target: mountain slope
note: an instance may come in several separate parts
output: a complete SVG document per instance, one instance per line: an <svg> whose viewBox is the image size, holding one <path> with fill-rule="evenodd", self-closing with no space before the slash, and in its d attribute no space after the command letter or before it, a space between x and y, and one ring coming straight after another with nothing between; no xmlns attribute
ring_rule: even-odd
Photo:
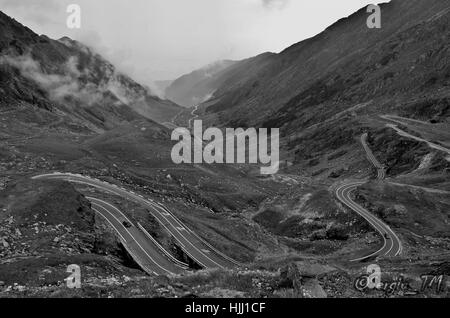
<svg viewBox="0 0 450 318"><path fill-rule="evenodd" d="M366 28L367 12L363 9L331 26L319 35L296 44L259 62L260 57L249 59L246 64L254 67L236 67L234 75L220 85L210 100L199 106L196 114L210 125L225 127L280 127L282 152L280 158L294 163L280 172L279 178L295 178L300 176L317 186L326 185L326 191L309 193L323 206L309 210L304 203L298 208L289 206L289 198L286 194L277 202L260 209L254 220L274 234L297 238L309 234L315 248L328 236L329 224L319 221L318 216L328 210L335 219L332 194L340 186L351 180L370 181L354 192L356 201L381 219L400 235L405 248L402 257L430 255L430 243L413 237L419 233L432 236L432 240L445 249L447 245L450 166L448 151L436 150L450 144L450 113L450 2L442 0L394 0L382 6L382 28L378 30ZM386 170L386 180L370 180L376 178L376 170L368 159L360 139L363 134L367 134L370 148ZM342 232L349 234L355 223L345 221L340 225L352 224ZM331 233L341 238L342 227L338 226ZM302 201L301 195L296 194L295 200ZM361 237L361 242L367 241L367 237ZM302 246L296 242L289 246Z"/></svg>
<svg viewBox="0 0 450 318"><path fill-rule="evenodd" d="M64 183L53 187L50 181L39 183L30 182L30 178L37 175L59 171L78 173L107 180L158 201L174 210L178 217L216 248L241 260L250 260L261 254L278 249L278 244L249 220L230 216L231 211L239 211L253 207L271 193L277 191L278 187L250 177L243 171L224 166L198 167L187 164L175 165L171 158L171 151L174 144L166 127L144 117L140 113L154 111L148 104L159 100L149 95L142 86L115 71L113 66L81 44L66 38L55 41L36 34L8 17L1 14L0 107L0 255L4 246L15 240L13 226L8 222L20 214L32 217L38 212L28 198L34 195L38 197L42 216L47 217L50 211L57 211L58 206L46 200L55 190L67 187ZM57 202L68 202L65 197L97 194L108 202L114 201L126 215L139 214L139 221L173 256L186 261L188 257L172 239L170 234L144 207L123 198L118 201L114 195L77 185L74 191L57 194ZM21 255L28 258L24 265L14 258L8 266L0 265L0 274L9 276L15 264L21 268L29 265L31 276L36 277L47 263L36 261L44 255L39 249L34 255L32 249L26 249ZM58 238L48 237L60 253L55 256L64 260L73 254L84 256L87 251L58 245ZM129 259L123 249L119 259L98 254L98 250L92 249L92 257L101 276L105 271L101 260L108 259L112 262ZM108 227L108 222L97 217L88 234L93 235L96 226ZM9 245L8 256L17 254L20 245ZM27 242L37 239L40 233L36 231L27 236ZM120 240L114 239L108 249L120 248ZM11 275L11 280L26 281L28 277ZM74 212L68 205L67 213ZM3 244L2 237L8 242ZM43 246L48 245L45 239Z"/></svg>
<svg viewBox="0 0 450 318"><path fill-rule="evenodd" d="M428 140L437 129L444 138L450 100L445 98L448 63L448 21L441 12L444 2L404 1L402 7L409 18L437 15L435 19L423 23L414 21L415 29L401 31L392 38L354 52L366 40L355 38L354 43L346 42L362 18L345 20L330 29L334 36L322 37L296 45L280 54L267 53L235 64L220 72L208 84L218 92L201 108L211 121L232 125L280 125L285 138L283 146L290 150L295 164L278 175L262 178L254 176L255 166L199 165L175 165L170 158L172 143L169 130L138 114L157 98L143 96L146 89L114 71L113 67L78 43L66 38L56 41L40 37L8 18L0 17L0 38L3 58L0 67L0 257L7 257L0 263L0 297L65 297L196 297L386 297L385 291L361 293L354 288L354 279L366 272L366 263L348 263L350 259L371 253L381 242L367 222L340 204L334 196L335 185L347 179L369 179L374 169L360 143L361 134L369 132L368 143L377 159L387 166L388 180L369 182L355 193L355 200L392 227L405 245L405 253L398 257L376 259L388 281L401 276L418 291L423 273L448 274L450 158L424 144L397 134L377 115L390 109L420 120L392 117L411 133L426 130ZM31 180L30 176L53 171L80 173L109 182L164 205L192 230L227 255L248 264L247 269L187 273L179 277L143 278L106 221L92 211L83 195L97 196L116 206L134 221L141 223L155 239L179 260L189 260L171 236L145 207L129 200L82 185ZM80 264L83 275L83 288L78 291L68 290L64 282L68 264ZM390 55L391 46L398 49L404 65L396 57L380 59ZM335 51L336 46L349 51L348 56ZM404 77L404 67L410 67L411 78ZM392 25L399 18L390 11ZM435 292L425 291L424 296L436 297ZM415 102L415 98L428 98L425 102ZM267 89L272 95L258 96ZM372 93L378 97L365 102ZM291 102L277 103L284 98Z"/></svg>
<svg viewBox="0 0 450 318"><path fill-rule="evenodd" d="M214 81L219 77L221 73L236 63L235 61L226 60L222 61L219 61L206 66L189 74L182 76L174 81L166 88L165 93L167 98L180 105L187 107L191 107L206 100L211 96L215 89Z"/></svg>
<svg viewBox="0 0 450 318"><path fill-rule="evenodd" d="M111 127L124 120L126 121L142 116L159 122L163 122L173 117L180 111L179 107L171 102L165 101L151 95L148 90L125 75L117 71L113 65L84 45L66 37L56 41L43 35L39 36L13 19L0 12L0 61L1 83L4 93L2 97L2 104L12 105L18 102L28 102L48 110L56 108L64 112L68 112L82 121L86 121L96 127L105 128Z"/></svg>
<svg viewBox="0 0 450 318"><path fill-rule="evenodd" d="M216 124L227 125L257 126L264 125L279 127L286 125L285 133L310 126L358 104L379 98L386 99L401 95L408 98L426 92L430 93L448 84L449 68L449 2L444 0L395 0L382 6L382 29L367 29L366 24L367 15L365 8L331 26L319 35L291 46L279 54L272 56L270 62L253 69L241 68L233 81L227 81L217 88L212 99L216 101L204 106L203 118Z"/></svg>

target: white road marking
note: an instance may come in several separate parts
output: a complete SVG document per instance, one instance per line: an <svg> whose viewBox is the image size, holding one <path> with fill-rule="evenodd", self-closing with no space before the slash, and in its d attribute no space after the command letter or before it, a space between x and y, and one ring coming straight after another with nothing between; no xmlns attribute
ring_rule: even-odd
<svg viewBox="0 0 450 318"><path fill-rule="evenodd" d="M192 255L183 243L165 224L166 221L179 235L179 236L197 252L207 259L212 263L216 264L219 268L224 268L224 267L208 256L200 249L191 242L185 235L180 232L180 230L169 221L168 217L171 217L175 222L179 224L179 228L184 228L181 230L192 234L200 240L201 242L209 247L212 247L194 232L192 230L188 230L172 213L158 203L155 203L152 199L148 200L140 197L130 190L130 192L122 187L121 189L125 194L143 202L146 205L153 209L155 213L152 213L153 215L168 232L170 234L174 237L188 255L203 267L208 268L208 267ZM96 187L115 194L123 195L123 193L117 193L113 187L108 188L103 181L96 179L97 183L85 181L75 180L69 178L69 181L77 183L84 184ZM234 264L238 262L233 261L215 248L216 253ZM57 173L56 175L52 173L52 177L58 177L64 179L70 174ZM80 179L91 180L91 178L84 176ZM164 223L158 216L159 214L165 221ZM46 177L45 175L35 177L38 178Z"/></svg>
<svg viewBox="0 0 450 318"><path fill-rule="evenodd" d="M147 256L153 263L165 272L169 274L173 275L176 273L173 273L162 266L155 261L140 244L129 231L125 226L124 229L129 235L133 240ZM111 213L108 212L115 220L121 224L123 223L116 217L116 216ZM105 208L98 204L94 203L93 204L107 211Z"/></svg>
<svg viewBox="0 0 450 318"><path fill-rule="evenodd" d="M105 215L95 208L93 208L94 211L102 216L113 228L114 229L115 229L117 233L124 242L125 243L127 242L125 238L122 235L116 228L114 225Z"/></svg>

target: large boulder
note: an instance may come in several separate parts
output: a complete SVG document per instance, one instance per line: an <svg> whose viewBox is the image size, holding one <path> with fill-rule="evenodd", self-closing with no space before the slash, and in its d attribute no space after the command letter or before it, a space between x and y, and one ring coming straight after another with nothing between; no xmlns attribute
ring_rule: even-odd
<svg viewBox="0 0 450 318"><path fill-rule="evenodd" d="M280 270L280 278L278 286L279 288L294 289L299 298L325 298L328 296L320 284L318 278L319 276L336 270L337 269L328 265L311 262L301 261L299 262L291 263Z"/></svg>

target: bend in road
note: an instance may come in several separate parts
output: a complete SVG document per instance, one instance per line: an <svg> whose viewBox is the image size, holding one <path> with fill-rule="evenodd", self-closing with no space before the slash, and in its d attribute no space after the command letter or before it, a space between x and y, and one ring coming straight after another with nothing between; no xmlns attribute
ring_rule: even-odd
<svg viewBox="0 0 450 318"><path fill-rule="evenodd" d="M197 110L200 105L196 105L191 113L192 117L193 118L189 119L189 129L192 129L192 122L199 117L196 113Z"/></svg>
<svg viewBox="0 0 450 318"><path fill-rule="evenodd" d="M144 206L176 241L182 250L196 262L201 266L205 268L226 268L243 266L239 263L213 247L198 235L186 226L170 211L164 206L156 202L151 199L147 199L140 195L133 192L112 184L80 175L63 173L54 173L52 174L42 175L34 177L34 179L47 179L51 180L57 179L92 186L136 202Z"/></svg>
<svg viewBox="0 0 450 318"><path fill-rule="evenodd" d="M425 139L418 137L406 132L401 129L396 125L392 124L387 124L386 126L393 129L397 132L398 135L421 142L426 143L430 148L438 150L446 153L450 155L450 149L444 147L435 143L429 141Z"/></svg>
<svg viewBox="0 0 450 318"><path fill-rule="evenodd" d="M396 234L390 229L391 228L368 211L356 203L351 198L351 193L366 182L353 182L340 186L336 191L336 196L341 202L364 218L370 225L380 233L383 239L383 247L377 251L369 255L356 259L352 260L352 262L365 260L365 259L376 256L397 256L401 254L402 250L402 245L400 240Z"/></svg>
<svg viewBox="0 0 450 318"><path fill-rule="evenodd" d="M168 259L162 256L157 246L151 243L147 238L120 210L108 203L99 199L88 197L92 204L92 207L95 212L104 218L117 233L122 243L139 266L149 274L160 275L173 275L178 274L187 269L175 264ZM132 225L131 227L127 228L124 224L125 221Z"/></svg>
<svg viewBox="0 0 450 318"><path fill-rule="evenodd" d="M369 255L351 261L360 261L377 256L397 256L401 254L403 248L400 240L393 230L387 225L368 211L353 201L350 194L360 186L367 182L358 182L349 182L342 185L336 190L336 196L342 203L365 219L378 233L380 233L383 239L383 245L381 249ZM377 179L383 181L386 177L386 167L380 163L374 155L367 143L368 134L366 133L361 136L361 141L369 161L374 165L378 172Z"/></svg>
<svg viewBox="0 0 450 318"><path fill-rule="evenodd" d="M366 133L364 134L363 134L361 138L361 142L363 146L366 153L368 159L374 166L377 170L378 176L377 174L377 179L380 180L384 180L386 177L386 170L385 166L380 163L374 155L367 143L368 134Z"/></svg>

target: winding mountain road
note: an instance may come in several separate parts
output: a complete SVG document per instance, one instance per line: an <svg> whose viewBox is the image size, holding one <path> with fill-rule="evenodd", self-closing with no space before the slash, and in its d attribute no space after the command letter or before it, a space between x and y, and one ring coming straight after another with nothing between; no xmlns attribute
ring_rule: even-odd
<svg viewBox="0 0 450 318"><path fill-rule="evenodd" d="M189 129L192 129L193 127L192 123L199 117L196 113L198 109L198 107L201 105L196 105L192 111L191 114L192 116L190 120L189 118Z"/></svg>
<svg viewBox="0 0 450 318"><path fill-rule="evenodd" d="M368 159L374 166L377 170L378 176L377 174L377 179L380 180L384 180L386 177L386 170L385 166L380 163L374 155L367 143L368 134L366 133L364 134L363 134L361 138L361 142L365 150Z"/></svg>
<svg viewBox="0 0 450 318"><path fill-rule="evenodd" d="M444 152L450 155L450 149L447 148L440 145L427 140L413 135L401 129L396 125L392 124L387 124L386 126L395 130L398 135L420 142L427 144L430 148Z"/></svg>
<svg viewBox="0 0 450 318"><path fill-rule="evenodd" d="M378 218L352 200L351 195L358 187L366 183L366 181L349 181L339 186L336 191L336 197L346 206L361 216L380 234L383 239L383 246L377 251L363 257L352 260L352 262L361 261L374 257L381 256L399 256L402 252L402 245L400 239L390 227ZM379 180L384 180L386 176L386 168L376 158L367 143L368 134L364 134L361 138L361 142L365 150L368 159L377 169L378 173L377 178Z"/></svg>
<svg viewBox="0 0 450 318"><path fill-rule="evenodd" d="M90 197L86 198L92 202L92 209L98 214L102 216L117 233L123 245L139 266L151 275L172 275L180 273L188 268L187 264L175 263L167 257L163 255L161 246L154 243L140 230L120 210L105 201ZM130 227L125 226L123 222L128 222Z"/></svg>
<svg viewBox="0 0 450 318"><path fill-rule="evenodd" d="M352 260L352 262L361 261L378 256L399 256L402 252L402 245L400 240L393 230L383 222L368 211L353 201L351 197L352 192L356 190L360 186L367 182L351 182L340 186L336 191L336 195L339 200L349 208L357 213L361 216L380 234L383 239L383 246L377 251L366 256Z"/></svg>
<svg viewBox="0 0 450 318"><path fill-rule="evenodd" d="M193 260L199 265L204 268L229 268L243 266L241 264L216 249L185 225L172 213L164 206L152 200L113 184L78 174L64 173L59 173L39 175L32 178L34 179L55 180L64 180L73 183L91 186L116 195L144 206L147 210L175 240L183 251ZM121 239L125 241L127 249L131 250L131 254L141 267L148 272L153 272L157 274L174 274L179 273L183 266L172 261L172 265L167 262L168 257L158 248L157 243L149 237L148 233L144 233L142 226L140 230L134 227L126 229L123 225L123 220L132 224L122 212L109 203L93 198L88 198L92 203L95 210L109 221L110 225L121 235Z"/></svg>

